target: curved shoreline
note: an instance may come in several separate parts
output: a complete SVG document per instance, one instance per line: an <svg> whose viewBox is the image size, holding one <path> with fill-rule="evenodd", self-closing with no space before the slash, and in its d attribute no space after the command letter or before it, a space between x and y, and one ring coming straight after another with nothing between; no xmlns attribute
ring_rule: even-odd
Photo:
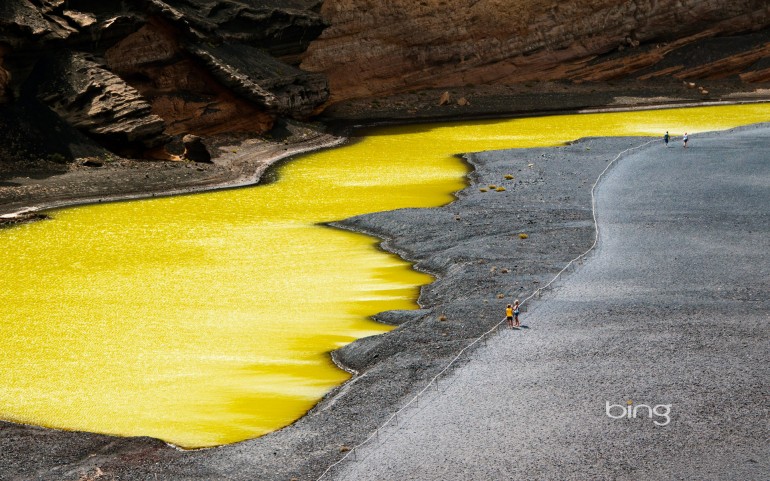
<svg viewBox="0 0 770 481"><path fill-rule="evenodd" d="M431 391L388 437L388 444L371 443L358 453L359 463L346 465L333 479L400 479L407 475L416 479L530 479L534 471L549 479L615 478L662 479L672 476L734 478L738 472L747 480L767 471L764 432L754 427L758 409L751 402L762 391L763 349L769 331L763 319L769 305L761 295L765 252L756 243L769 228L760 220L767 207L768 184L752 178L767 171L764 156L769 122L696 135L692 150L649 145L631 154L600 184L601 247L578 274L562 280L554 294L529 315L532 331L509 331L491 341L493 348L480 350L470 366L459 369L444 385L445 392ZM612 423L604 414L604 400L632 399L673 404L672 427L651 431L636 423ZM607 151L624 143L607 138L580 140L582 144ZM634 184L640 177L651 183L650 193ZM735 267L746 272L746 280L734 278ZM737 236L724 237L722 232L734 226ZM458 443L459 432L469 436ZM752 218L735 222L742 215Z"/></svg>
<svg viewBox="0 0 770 481"><path fill-rule="evenodd" d="M586 259L597 249L600 238L600 231L597 216L595 192L599 184L620 158L631 151L643 148L658 140L652 139L641 144L630 147L618 153L600 173L591 188L591 208L595 235L593 244L584 252L572 259L543 286L539 287L520 301L520 305L523 309L529 300L541 296L544 290L548 289L566 273L569 268ZM460 350L446 365L443 369L433 376L425 386L413 397L394 413L369 436L365 440L353 447L340 459L327 468L318 479L322 479L338 465L345 461L353 452L367 445L369 441L387 428L391 421L413 404L418 405L420 397L432 386L437 386L439 378L451 369L466 351L472 350L478 342L484 340L501 327L506 320L504 319L495 324ZM381 244L383 248L404 258L406 256L386 247L387 240L383 240ZM432 274L438 279L438 273Z"/></svg>
<svg viewBox="0 0 770 481"><path fill-rule="evenodd" d="M760 98L758 99L750 99L695 101L694 100L645 103L643 102L626 105L589 106L564 109L557 108L553 109L518 111L508 111L473 113L461 116L456 115L434 116L423 118L385 118L379 119L375 118L363 121L339 121L340 128L364 129L404 125L412 125L440 123L463 122L555 116L581 114L623 112L628 112L648 110L657 110L734 105L746 105L764 103L770 103L770 98Z"/></svg>
<svg viewBox="0 0 770 481"><path fill-rule="evenodd" d="M285 457L279 462L271 455L277 446L278 451L302 452L310 432L314 455L279 467L286 476L302 473L303 478L318 472L319 459L332 459L339 455L339 446L349 446L347 439L356 438L377 424L377 413L361 413L360 399L377 399L383 409L400 403L404 390L415 388L416 380L441 367L438 357L450 355L467 340L477 327L463 322L468 306L458 306L447 292L432 285L421 290L421 305L447 305L448 321L443 325L436 318L439 313L430 308L419 312L390 313L389 321L393 323L411 323L417 326L416 332L372 339L365 338L337 351L339 361L352 369L375 371L372 376L356 376L357 398L338 401L331 393L304 417L289 427L254 440L210 450L189 452L170 451L153 440L103 437L86 433L44 433L53 443L109 444L115 452L107 457L100 456L113 471L120 474L120 479L142 479L153 472L153 467L147 464L148 459L160 456L172 469L164 472L182 479L207 479L206 470L219 466L222 473L232 473L231 479L275 479L265 475L288 461ZM454 219L459 202L475 196L468 188L457 194L457 200L446 206L434 209L407 209L399 211L369 214L341 222L346 228L363 229L369 235L384 239L383 248L403 254L420 268L439 273L458 262L443 263L420 254L404 237L404 224L425 227L427 222L442 230L439 221ZM554 199L549 207L534 206L528 217L537 225L562 231L560 239L550 239L554 251L566 249L569 254L569 243L586 236L591 229L573 224L580 219L581 208L576 205L565 207L564 203ZM557 162L553 152L570 152L584 157L586 147L594 139L585 139L563 147L525 150L524 159L536 152L549 162ZM492 154L470 154L467 159L476 167L472 175L478 183L493 169L486 159ZM449 330L447 339L435 346L418 345L426 334L435 337L437 329ZM540 266L530 266L525 273L529 281L547 277L550 261ZM604 166L600 152L594 148L589 157L597 169ZM552 195L563 195L565 189L556 183L543 188ZM226 465L237 461L240 472L234 474ZM40 428L27 428L34 438L40 437ZM134 459L136 453L151 453L150 458ZM530 195L538 193L539 183L532 183ZM490 262L498 263L500 259L487 259L482 270L486 271ZM39 464L55 470L60 466L50 462ZM557 169L577 168L562 161ZM249 452L249 460L239 459L244 450ZM480 230L471 226L468 234L474 234ZM81 469L86 459L74 462ZM478 279L485 280L490 275L483 272ZM357 426L350 426L350 419L356 419ZM408 356L408 360L399 359L399 353ZM565 209L574 215L563 216ZM333 404L338 412L330 413ZM532 172L541 176L548 172ZM482 311L488 306L476 306ZM619 138L622 143L630 138Z"/></svg>
<svg viewBox="0 0 770 481"><path fill-rule="evenodd" d="M33 213L66 207L99 203L124 201L198 193L256 185L268 169L282 160L307 153L335 147L343 144L349 140L347 137L321 134L317 138L302 142L297 142L285 147L281 144L267 144L268 154L260 156L260 152L247 147L236 156L229 152L214 159L214 163L221 163L232 172L232 165L239 161L240 171L222 176L211 178L195 179L190 185L173 186L157 189L151 187L145 190L130 188L125 192L95 194L90 192L65 194L59 199L33 201L22 207L18 205L26 202L17 200L3 202L0 198L0 227L4 220L13 220ZM172 162L171 166L190 166L196 164ZM165 162L156 162L155 165L163 165ZM120 169L112 171L120 174ZM232 151L231 145L225 148ZM202 169L207 166L195 166ZM250 161L243 159L253 157Z"/></svg>
<svg viewBox="0 0 770 481"><path fill-rule="evenodd" d="M126 186L108 186L119 190L115 192L94 192L73 190L59 194L47 200L48 193L44 190L26 195L32 200L21 200L20 196L8 195L0 183L0 226L39 219L41 211L88 204L124 201L189 194L249 186L258 184L265 172L278 162L296 156L342 145L350 140L350 130L400 125L522 118L558 115L669 109L725 105L740 105L770 102L770 98L708 101L675 101L651 103L640 102L632 105L618 106L611 105L569 109L546 109L537 111L483 112L460 117L454 116L436 116L428 118L377 120L361 123L345 124L340 135L315 132L316 137L306 140L296 140L288 143L264 142L257 147L249 145L249 139L238 144L216 146L221 154L213 158L214 166L179 162L157 161L126 161L133 164L142 163L146 166L158 167L165 166L170 170L193 166L205 173L198 178L184 179L177 184L143 185L135 179L128 179L125 183L131 183L125 191L119 191ZM74 179L74 184L81 183L98 184L106 181L104 171L93 171L82 179ZM127 176L131 170L118 168L107 172ZM62 173L59 182L68 181L67 176L77 176L78 172ZM29 186L41 185L30 181ZM306 130L302 135L308 135Z"/></svg>

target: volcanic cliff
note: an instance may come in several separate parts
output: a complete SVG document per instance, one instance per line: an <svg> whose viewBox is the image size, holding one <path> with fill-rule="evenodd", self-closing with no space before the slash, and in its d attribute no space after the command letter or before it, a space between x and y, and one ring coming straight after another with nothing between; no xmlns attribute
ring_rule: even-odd
<svg viewBox="0 0 770 481"><path fill-rule="evenodd" d="M160 0L136 0L128 2L104 2L93 0L4 0L0 6L0 127L5 133L4 143L14 142L15 149L6 147L2 152L13 156L34 155L40 139L61 158L78 157L100 151L81 134L118 153L137 156L165 156L161 148L173 136L185 134L208 135L226 132L261 134L272 129L277 118L285 117L303 119L329 96L325 76L302 71L296 67L300 55L325 26L319 14L320 2L305 0L214 1Z"/></svg>
<svg viewBox="0 0 770 481"><path fill-rule="evenodd" d="M310 47L301 65L303 69L323 73L329 78L333 101L425 88L518 83L533 81L564 80L580 82L630 78L648 79L669 76L682 80L696 80L740 75L747 82L770 82L770 34L751 35L770 25L770 3L764 0L639 0L618 2L613 0L418 0L325 0L320 13L330 25Z"/></svg>
<svg viewBox="0 0 770 481"><path fill-rule="evenodd" d="M742 84L770 82L770 4L765 0L642 0L623 2L604 0L418 0L134 0L118 2L91 0L2 0L0 10L0 161L40 157L65 160L116 153L134 157L169 158L169 140L176 140L176 147L184 134L208 137L224 134L263 135L283 119L305 119L352 99L373 99L428 89L528 85L534 93L525 112L543 104L538 87L558 80L567 93L589 84L600 91L608 81L631 81L652 84L664 80L694 87L702 80L728 79ZM498 114L499 110L474 101L475 109ZM420 110L411 105L400 118L408 118ZM357 117L373 116L368 103ZM573 100L561 108L577 108L582 104ZM436 116L424 108L422 118Z"/></svg>

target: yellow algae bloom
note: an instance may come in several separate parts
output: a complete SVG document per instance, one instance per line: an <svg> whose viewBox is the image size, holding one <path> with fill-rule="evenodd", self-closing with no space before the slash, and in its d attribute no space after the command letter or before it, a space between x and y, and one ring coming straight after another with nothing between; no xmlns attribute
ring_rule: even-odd
<svg viewBox="0 0 770 481"><path fill-rule="evenodd" d="M514 147L553 146L584 136L673 134L721 129L770 119L770 105L739 106L564 116L396 127L372 130L347 146L298 158L277 169L277 181L266 185L204 194L71 208L51 212L52 220L0 230L0 248L4 255L0 289L0 417L7 420L70 430L81 430L127 436L153 436L183 447L206 447L248 439L284 427L300 417L325 394L350 376L331 362L329 352L360 337L383 333L391 328L367 319L382 310L415 308L419 287L432 281L396 257L377 250L375 239L319 225L359 214L405 207L429 207L447 204L465 184L466 165L454 154Z"/></svg>

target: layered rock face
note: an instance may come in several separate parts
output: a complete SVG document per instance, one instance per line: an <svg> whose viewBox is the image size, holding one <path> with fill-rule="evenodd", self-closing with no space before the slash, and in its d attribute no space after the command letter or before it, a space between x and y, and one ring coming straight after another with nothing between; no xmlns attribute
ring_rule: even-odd
<svg viewBox="0 0 770 481"><path fill-rule="evenodd" d="M142 97L138 91L128 85L119 77L81 53L64 52L50 57L39 64L35 76L35 90L39 99L71 125L109 145L122 145L140 143L148 147L158 146L167 140L163 134L164 126L163 119L151 113L150 104Z"/></svg>
<svg viewBox="0 0 770 481"><path fill-rule="evenodd" d="M321 13L331 26L309 47L302 63L302 69L326 74L330 82L333 100L379 95L426 87L440 87L550 80L597 81L646 74L654 77L654 66L680 47L705 39L758 31L770 25L770 4L765 0L638 0L627 2L604 0L549 1L545 0L391 0L325 0ZM750 46L743 57L716 61L697 71L689 71L686 64L669 66L658 74L687 78L699 78L764 70L753 65L767 55L766 44ZM744 75L744 80L767 78L761 73L756 78Z"/></svg>
<svg viewBox="0 0 770 481"><path fill-rule="evenodd" d="M260 133L271 129L276 116L267 109L237 94L215 78L203 62L189 53L180 42L180 34L164 20L155 18L151 20L136 32L129 35L107 50L104 55L107 66L139 91L152 104L152 113L164 119L166 127L165 133L172 135L191 133L199 135L211 135L224 132L243 132Z"/></svg>
<svg viewBox="0 0 770 481"><path fill-rule="evenodd" d="M3 0L0 4L0 109L6 125L13 125L12 118L35 111L35 119L19 119L32 126L45 122L38 106L46 107L67 124L114 151L136 155L164 144L171 136L188 134L207 135L235 132L260 134L270 130L279 117L304 118L328 98L328 86L324 76L297 69L298 57L325 26L319 14L320 2L309 0L137 0L129 2L106 2L95 0ZM60 153L71 158L74 150Z"/></svg>
<svg viewBox="0 0 770 481"><path fill-rule="evenodd" d="M50 114L56 117L57 128L69 125L114 151L136 155L159 146L170 136L267 132L280 117L307 118L327 103L353 98L380 96L425 88L510 84L555 80L594 82L628 78L644 81L670 77L686 81L729 77L748 82L770 82L770 3L766 0L637 0L630 2L603 0L387 0L137 0L118 2L95 0L1 0L0 11L0 115L6 127L24 124L30 127L13 135L33 142L52 133ZM67 148L59 153L70 159L83 149Z"/></svg>

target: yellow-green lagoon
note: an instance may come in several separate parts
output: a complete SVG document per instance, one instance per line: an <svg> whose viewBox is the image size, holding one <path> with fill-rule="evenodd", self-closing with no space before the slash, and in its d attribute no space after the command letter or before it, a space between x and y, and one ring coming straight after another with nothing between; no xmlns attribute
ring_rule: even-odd
<svg viewBox="0 0 770 481"><path fill-rule="evenodd" d="M0 282L0 418L22 423L127 436L153 436L186 448L220 445L255 437L290 424L351 375L332 364L329 352L358 338L381 333L391 329L367 319L382 310L415 308L419 287L432 281L398 258L378 250L373 238L318 225L364 213L407 207L434 207L450 202L454 192L464 187L467 166L453 154L494 149L557 145L583 136L652 135L693 133L770 120L770 105L756 105L580 115L383 128L368 132L350 145L297 158L277 168L277 181L260 186L194 195L78 207L49 212L53 220L0 230L3 272Z"/></svg>

